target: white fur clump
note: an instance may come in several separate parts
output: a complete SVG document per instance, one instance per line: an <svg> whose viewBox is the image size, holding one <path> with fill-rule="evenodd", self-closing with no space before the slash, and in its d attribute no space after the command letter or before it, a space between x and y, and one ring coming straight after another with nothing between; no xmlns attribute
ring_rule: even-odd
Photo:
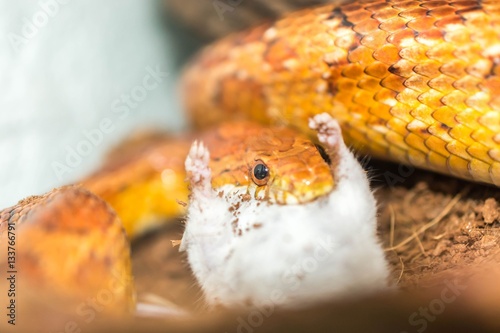
<svg viewBox="0 0 500 333"><path fill-rule="evenodd" d="M190 265L204 292L207 302L212 305L256 305L270 303L277 305L296 306L337 297L354 296L383 289L388 286L388 269L383 251L376 235L376 203L370 188L365 172L343 142L338 124L327 115L320 115L311 120L310 126L317 130L320 141L339 155L340 165L332 167L337 183L335 189L329 194L307 204L278 205L246 196L247 189L228 186L222 189L211 189L210 176L206 176L207 165L199 167L208 160L206 147L194 143L185 166L191 178L192 194L181 250L186 250Z"/></svg>

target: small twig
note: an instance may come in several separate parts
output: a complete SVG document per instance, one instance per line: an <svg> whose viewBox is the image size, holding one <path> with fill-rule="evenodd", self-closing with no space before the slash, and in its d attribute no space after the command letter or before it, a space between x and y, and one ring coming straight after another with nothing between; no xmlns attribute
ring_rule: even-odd
<svg viewBox="0 0 500 333"><path fill-rule="evenodd" d="M390 247L391 249L394 245L394 241L395 225L395 213L392 205L389 205L390 215Z"/></svg>
<svg viewBox="0 0 500 333"><path fill-rule="evenodd" d="M401 268L401 272L398 279L396 283L397 286L401 280L402 277L404 272L404 263L401 257L399 257L400 262L402 267Z"/></svg>
<svg viewBox="0 0 500 333"><path fill-rule="evenodd" d="M422 253L426 258L427 256L427 255L423 246L422 242L421 242L419 237L416 233L414 229L413 231L413 234L415 239L417 242Z"/></svg>
<svg viewBox="0 0 500 333"><path fill-rule="evenodd" d="M468 185L450 201L444 208L438 216L437 216L431 221L423 226L415 233L414 233L396 246L385 249L385 251L390 251L395 250L407 244L411 241L417 236L423 233L427 230L440 222L451 210L458 202L462 197L464 195L469 191L470 187Z"/></svg>

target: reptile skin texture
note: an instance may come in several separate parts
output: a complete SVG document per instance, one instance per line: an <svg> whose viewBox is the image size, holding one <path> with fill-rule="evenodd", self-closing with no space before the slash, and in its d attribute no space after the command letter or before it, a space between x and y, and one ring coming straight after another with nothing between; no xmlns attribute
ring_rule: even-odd
<svg viewBox="0 0 500 333"><path fill-rule="evenodd" d="M198 128L230 119L249 118L268 123L289 125L311 134L307 127L307 118L322 112L328 112L341 123L344 139L358 151L382 158L484 183L500 186L500 2L496 1L361 1L341 6L329 5L298 11L270 24L265 24L248 31L232 35L204 49L186 70L182 86L189 117Z"/></svg>

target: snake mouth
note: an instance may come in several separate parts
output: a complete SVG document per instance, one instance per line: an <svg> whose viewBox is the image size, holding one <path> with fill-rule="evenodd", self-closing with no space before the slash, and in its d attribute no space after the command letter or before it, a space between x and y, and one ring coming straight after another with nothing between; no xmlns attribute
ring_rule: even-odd
<svg viewBox="0 0 500 333"><path fill-rule="evenodd" d="M323 147L324 146L318 145L320 144L315 144L315 146L318 151L320 155L327 164L330 165L332 164L332 160L331 158Z"/></svg>

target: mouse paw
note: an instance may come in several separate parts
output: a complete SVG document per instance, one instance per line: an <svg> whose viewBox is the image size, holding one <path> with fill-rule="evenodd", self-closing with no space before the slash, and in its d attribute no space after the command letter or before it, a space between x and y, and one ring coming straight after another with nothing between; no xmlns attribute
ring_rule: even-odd
<svg viewBox="0 0 500 333"><path fill-rule="evenodd" d="M312 129L317 131L317 135L320 142L330 148L334 148L344 143L343 142L342 135L340 126L337 121L331 117L328 113L321 113L309 119L309 127Z"/></svg>
<svg viewBox="0 0 500 333"><path fill-rule="evenodd" d="M192 186L199 185L210 185L211 179L211 171L209 167L209 151L202 142L195 141L192 145L185 161L185 167L188 178Z"/></svg>

